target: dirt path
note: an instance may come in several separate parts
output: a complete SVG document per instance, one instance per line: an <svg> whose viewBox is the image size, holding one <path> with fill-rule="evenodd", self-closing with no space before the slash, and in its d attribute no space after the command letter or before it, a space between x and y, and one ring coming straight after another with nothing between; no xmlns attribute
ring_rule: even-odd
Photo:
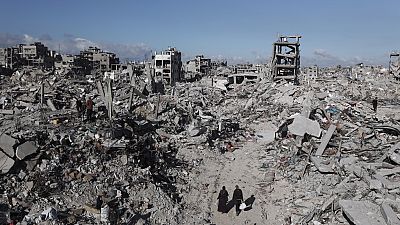
<svg viewBox="0 0 400 225"><path fill-rule="evenodd" d="M218 178L216 181L217 190L212 195L213 202L212 207L212 223L219 225L246 224L282 224L284 219L280 211L282 210L279 206L275 206L273 202L285 196L287 190L280 187L283 185L288 186L283 182L278 182L270 186L265 184L269 182L265 175L273 169L262 170L262 165L272 159L264 149L264 144L274 141L271 139L265 139L261 142L248 142L244 143L243 147L231 153L226 154L227 160L219 171ZM227 214L217 213L216 201L220 188L225 185L231 198L236 184L242 189L245 200L254 194L255 200L251 209L247 211L242 211L240 215L236 217L235 208L232 208ZM256 126L256 132L271 132L265 130L268 124L260 124Z"/></svg>

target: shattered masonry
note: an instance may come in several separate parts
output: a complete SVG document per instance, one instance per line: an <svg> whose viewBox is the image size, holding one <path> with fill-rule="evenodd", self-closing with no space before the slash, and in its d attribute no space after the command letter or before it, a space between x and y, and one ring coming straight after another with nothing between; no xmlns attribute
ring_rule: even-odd
<svg viewBox="0 0 400 225"><path fill-rule="evenodd" d="M152 62L123 64L118 61L115 55L93 47L76 56L59 56L54 72L43 64L52 55L36 50L45 48L39 44L8 48L0 53L8 67L0 81L0 224L7 224L12 220L20 224L269 224L399 224L400 162L400 114L398 84L393 75L382 68L358 64L352 68L309 68L300 73L299 37L293 42L287 41L290 36L281 38L274 46L276 54L271 65L246 64L230 66L225 62L213 62L202 55L187 63L186 74L181 69L180 53L175 47L154 55ZM246 198L254 195L256 199L251 209L236 217L232 209L227 215L217 212L216 200L222 185L232 194L235 185L240 185ZM94 119L89 120L85 108L90 97L93 102ZM26 60L19 61L13 53L24 50ZM375 97L379 100L377 112L373 112L372 101ZM290 52L281 51L281 46L288 47Z"/></svg>

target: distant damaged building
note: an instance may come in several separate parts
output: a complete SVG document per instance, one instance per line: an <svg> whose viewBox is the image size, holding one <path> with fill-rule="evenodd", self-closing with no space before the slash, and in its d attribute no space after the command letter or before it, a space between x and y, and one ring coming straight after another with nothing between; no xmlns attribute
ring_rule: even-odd
<svg viewBox="0 0 400 225"><path fill-rule="evenodd" d="M306 80L314 80L318 78L319 73L319 69L317 65L312 66L303 68L302 74L303 72L303 78Z"/></svg>
<svg viewBox="0 0 400 225"><path fill-rule="evenodd" d="M395 77L396 79L400 79L400 53L392 53L391 55L390 53L389 69L389 73Z"/></svg>
<svg viewBox="0 0 400 225"><path fill-rule="evenodd" d="M55 52L49 50L46 46L39 42L36 42L32 44L20 44L14 47L2 48L0 50L0 66L7 68L13 69L14 68L18 68L22 66L30 66L40 68L51 68L54 66Z"/></svg>
<svg viewBox="0 0 400 225"><path fill-rule="evenodd" d="M107 52L104 51L99 48L90 46L87 50L81 51L79 56L76 60L77 67L78 66L82 66L86 70L90 69L100 73L111 71L111 65L120 63L119 62L119 58L117 58L115 53Z"/></svg>
<svg viewBox="0 0 400 225"><path fill-rule="evenodd" d="M271 74L273 79L276 80L282 79L297 82L300 71L300 44L299 39L300 41L301 36L280 36L278 40L273 43L273 50L271 64Z"/></svg>
<svg viewBox="0 0 400 225"><path fill-rule="evenodd" d="M207 75L210 73L211 67L211 59L207 58L206 58L202 55L197 55L194 59L187 61L185 68L185 72L187 73L191 73L198 74Z"/></svg>
<svg viewBox="0 0 400 225"><path fill-rule="evenodd" d="M155 73L155 79L158 80L162 80L165 84L174 85L175 85L176 82L181 80L182 76L182 69L181 52L179 51L175 48L168 48L167 50L157 53L156 51L153 57L153 61Z"/></svg>
<svg viewBox="0 0 400 225"><path fill-rule="evenodd" d="M39 67L48 68L52 68L54 65L54 60L55 52L48 49L45 45L40 42L35 42L35 43L27 45L24 44L20 44L20 54L23 61L23 65L28 66Z"/></svg>

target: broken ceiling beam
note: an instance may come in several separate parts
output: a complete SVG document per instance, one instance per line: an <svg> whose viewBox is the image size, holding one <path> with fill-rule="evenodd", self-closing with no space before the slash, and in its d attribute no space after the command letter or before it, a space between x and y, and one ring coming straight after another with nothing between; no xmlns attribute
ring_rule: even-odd
<svg viewBox="0 0 400 225"><path fill-rule="evenodd" d="M315 154L315 155L320 156L323 154L332 136L336 129L336 126L332 124L331 124L327 132L323 137L319 146Z"/></svg>
<svg viewBox="0 0 400 225"><path fill-rule="evenodd" d="M52 101L50 100L52 99L47 99L47 104L52 111L56 111L57 110Z"/></svg>

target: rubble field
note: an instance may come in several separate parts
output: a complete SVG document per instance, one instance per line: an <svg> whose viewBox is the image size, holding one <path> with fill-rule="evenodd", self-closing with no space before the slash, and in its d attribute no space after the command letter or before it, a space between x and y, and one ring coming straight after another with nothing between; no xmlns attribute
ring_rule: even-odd
<svg viewBox="0 0 400 225"><path fill-rule="evenodd" d="M196 224L220 225L245 224L324 224L389 225L400 224L400 113L398 82L389 76L360 76L356 79L344 76L321 77L306 84L294 85L281 80L274 82L268 79L225 88L224 77L204 77L198 81L177 83L175 87L166 87L164 94L148 92L145 80L138 77L133 85L129 79L104 80L100 75L92 81L72 77L67 73L49 74L39 70L23 70L1 80L0 105L0 224L61 224L157 224L161 225ZM230 199L236 184L241 188L245 199L254 196L253 205L236 216L234 207L227 213L217 212L218 193L225 185ZM90 121L76 109L77 99L93 97L95 118ZM377 112L373 111L372 100L376 97L378 101Z"/></svg>

